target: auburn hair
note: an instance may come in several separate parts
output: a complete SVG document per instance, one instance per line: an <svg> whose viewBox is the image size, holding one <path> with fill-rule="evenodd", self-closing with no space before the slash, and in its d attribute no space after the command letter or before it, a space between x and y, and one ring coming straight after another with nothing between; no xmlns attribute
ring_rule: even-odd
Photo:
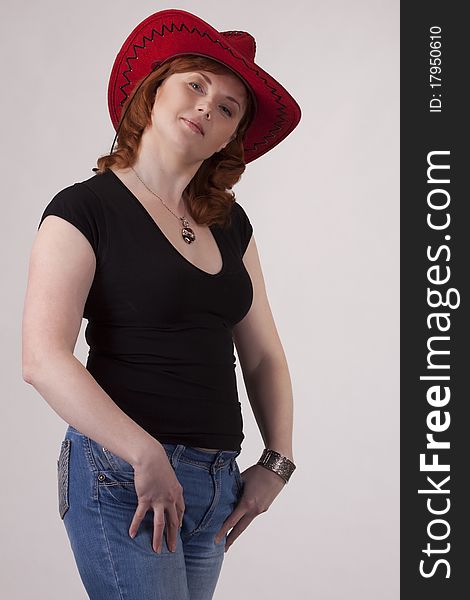
<svg viewBox="0 0 470 600"><path fill-rule="evenodd" d="M230 225L232 204L237 200L232 188L239 180L246 167L243 142L244 136L255 114L255 105L249 88L244 84L246 89L247 103L245 111L232 140L220 151L205 159L185 189L183 193L190 215L197 223L210 225L215 223L225 226ZM166 78L175 73L182 73L195 70L204 70L217 74L235 74L229 68L209 58L193 55L175 57L157 67L153 72L137 82L132 93L123 104L114 153L101 155L97 160L97 175L102 174L112 166L119 168L126 168L134 166L143 131L151 121L151 114L157 89Z"/></svg>

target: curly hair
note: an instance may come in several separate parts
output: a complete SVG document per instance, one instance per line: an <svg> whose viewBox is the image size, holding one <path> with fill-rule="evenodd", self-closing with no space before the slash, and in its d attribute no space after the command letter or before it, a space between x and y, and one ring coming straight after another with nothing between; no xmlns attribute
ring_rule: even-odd
<svg viewBox="0 0 470 600"><path fill-rule="evenodd" d="M224 227L230 225L232 205L236 200L232 187L239 181L245 169L243 138L254 117L255 105L249 88L244 83L247 93L247 106L232 140L223 149L204 160L183 193L190 215L197 223L210 225L216 223ZM128 168L135 164L142 134L147 125L151 122L151 114L157 89L166 78L175 73L182 73L195 70L204 70L217 74L234 74L231 70L220 63L205 57L192 55L174 57L160 65L149 75L137 82L132 93L123 105L116 144L116 149L113 153L100 156L97 160L97 175L102 174L112 166L119 168Z"/></svg>

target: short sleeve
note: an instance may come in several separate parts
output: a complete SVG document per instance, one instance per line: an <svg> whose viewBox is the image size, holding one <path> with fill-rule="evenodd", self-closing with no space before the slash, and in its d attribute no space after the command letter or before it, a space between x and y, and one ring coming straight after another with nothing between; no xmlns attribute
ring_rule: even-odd
<svg viewBox="0 0 470 600"><path fill-rule="evenodd" d="M235 213L235 224L237 239L239 245L241 256L243 256L251 238L253 230L253 228L248 216L245 211L243 207L236 201L234 205Z"/></svg>
<svg viewBox="0 0 470 600"><path fill-rule="evenodd" d="M58 216L66 220L76 227L86 238L92 247L98 263L103 261L103 253L106 241L105 236L106 228L104 220L103 213L99 198L86 186L80 183L76 183L58 192L49 203L44 210L39 223L38 228L39 229L44 219L49 215L53 215Z"/></svg>

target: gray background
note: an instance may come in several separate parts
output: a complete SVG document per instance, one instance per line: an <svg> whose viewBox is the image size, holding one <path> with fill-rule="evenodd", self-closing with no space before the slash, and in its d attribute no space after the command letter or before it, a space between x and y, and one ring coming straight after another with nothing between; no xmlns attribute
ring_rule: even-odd
<svg viewBox="0 0 470 600"><path fill-rule="evenodd" d="M1 25L2 77L3 230L1 248L3 283L1 319L3 400L1 441L4 472L1 503L1 596L10 599L80 600L86 598L57 507L56 461L66 425L21 375L21 320L30 251L42 210L58 190L91 176L97 156L110 150L114 133L107 109L107 83L113 60L124 40L137 23L157 10L174 7L193 11L219 29L249 30L257 38L257 62L290 90L304 111L299 127L273 151L250 164L234 192L252 220L271 305L289 364L295 400L294 457L298 470L267 512L255 519L228 551L214 599L257 599L386 600L399 598L399 7L398 0L261 1L156 3L113 0L70 2L44 1L3 4ZM246 437L239 463L242 470L257 461L264 447L247 399L240 370L237 366ZM85 363L84 321L75 354Z"/></svg>

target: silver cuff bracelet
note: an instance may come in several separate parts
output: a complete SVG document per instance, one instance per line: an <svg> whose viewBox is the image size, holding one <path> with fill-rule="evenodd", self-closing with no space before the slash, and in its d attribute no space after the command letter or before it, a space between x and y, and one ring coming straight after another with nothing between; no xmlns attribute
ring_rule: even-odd
<svg viewBox="0 0 470 600"><path fill-rule="evenodd" d="M258 462L256 463L276 473L287 483L296 467L296 465L288 458L273 450L265 448Z"/></svg>

